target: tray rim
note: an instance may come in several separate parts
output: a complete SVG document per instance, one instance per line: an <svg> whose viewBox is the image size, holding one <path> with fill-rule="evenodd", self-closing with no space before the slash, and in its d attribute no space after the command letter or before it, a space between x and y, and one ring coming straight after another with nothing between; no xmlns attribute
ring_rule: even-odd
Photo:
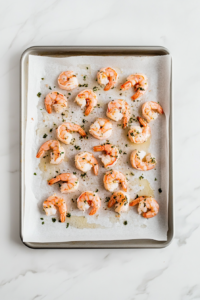
<svg viewBox="0 0 200 300"><path fill-rule="evenodd" d="M29 248L34 249L157 249L164 248L170 245L174 237L174 198L173 175L173 88L172 65L172 57L170 53L168 49L162 46L100 46L75 46L71 45L65 46L66 45L58 46L51 45L47 46L31 46L24 50L20 59L20 133L20 186L20 238L23 244ZM24 119L24 87L24 64L28 55L34 52L40 51L47 55L46 51L50 53L56 52L55 55L70 51L74 52L74 51L86 53L84 55L91 55L93 51L102 51L107 52L112 50L117 53L107 53L107 55L120 55L119 51L129 51L133 52L132 55L170 55L171 57L171 72L170 95L170 107L169 130L169 196L168 219L168 225L169 225L167 241L158 241L150 239L141 239L109 241L104 240L100 241L89 241L67 242L44 243L26 242L23 241L23 211L22 211L24 199L22 192L24 187L23 182L23 174L24 162L23 158L24 152L23 140L25 128ZM125 242L130 243L132 242L132 245L121 245ZM103 245L94 245L98 243ZM83 244L81 245L74 245L76 244ZM116 243L118 245L112 245ZM37 55L42 55L41 53Z"/></svg>

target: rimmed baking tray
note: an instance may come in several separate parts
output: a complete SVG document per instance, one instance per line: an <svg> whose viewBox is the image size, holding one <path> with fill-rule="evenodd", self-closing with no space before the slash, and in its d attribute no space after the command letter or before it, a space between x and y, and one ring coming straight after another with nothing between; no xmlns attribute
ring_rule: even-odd
<svg viewBox="0 0 200 300"><path fill-rule="evenodd" d="M168 246L172 241L174 234L174 217L173 184L173 109L172 86L172 59L171 62L171 73L170 96L169 136L169 194L168 217L168 226L167 241L158 241L150 239L117 240L107 241L83 241L71 242L49 243L41 243L23 242L23 225L25 201L25 187L24 180L25 158L25 137L27 105L28 75L28 56L33 55L46 56L51 55L59 57L64 56L93 55L121 55L146 56L167 55L171 53L166 48L159 46L35 46L29 48L24 51L21 57L21 134L21 182L20 197L21 201L20 214L20 218L21 222L20 227L20 236L23 243L30 248L39 249L70 249L81 248L79 249L88 248L131 248L162 248Z"/></svg>

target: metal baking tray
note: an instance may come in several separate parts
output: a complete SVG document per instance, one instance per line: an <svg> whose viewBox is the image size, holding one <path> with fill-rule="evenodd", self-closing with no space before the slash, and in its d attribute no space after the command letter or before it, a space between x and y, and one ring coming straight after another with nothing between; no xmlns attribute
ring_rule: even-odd
<svg viewBox="0 0 200 300"><path fill-rule="evenodd" d="M20 218L21 222L20 227L20 236L23 243L30 248L39 249L74 249L78 248L82 249L87 248L114 248L118 249L129 248L162 248L168 246L172 241L174 234L174 215L173 184L173 109L172 86L172 60L171 63L171 73L170 96L170 106L169 129L169 194L168 217L168 228L167 241L158 241L150 239L117 240L109 241L86 241L51 243L41 243L23 242L23 222L24 216L25 196L24 172L25 162L25 132L26 124L27 102L28 78L28 55L51 56L68 56L91 55L115 55L119 56L121 55L146 56L167 55L171 53L166 48L159 46L34 46L25 50L22 55L20 63L21 65L21 141L21 182L20 197L21 201L20 214Z"/></svg>

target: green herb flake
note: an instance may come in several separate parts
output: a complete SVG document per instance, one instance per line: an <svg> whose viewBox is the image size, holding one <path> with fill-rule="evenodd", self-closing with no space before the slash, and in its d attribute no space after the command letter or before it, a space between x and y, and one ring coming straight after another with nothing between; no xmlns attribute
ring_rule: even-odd
<svg viewBox="0 0 200 300"><path fill-rule="evenodd" d="M44 133L43 138L46 138L47 136L47 134L45 134Z"/></svg>
<svg viewBox="0 0 200 300"><path fill-rule="evenodd" d="M162 189L160 187L158 190L159 193L162 193Z"/></svg>
<svg viewBox="0 0 200 300"><path fill-rule="evenodd" d="M56 218L52 218L52 222L55 223L56 222Z"/></svg>
<svg viewBox="0 0 200 300"><path fill-rule="evenodd" d="M44 225L44 222L42 222L42 225Z"/></svg>
<svg viewBox="0 0 200 300"><path fill-rule="evenodd" d="M145 178L141 175L139 178L139 180L143 179Z"/></svg>
<svg viewBox="0 0 200 300"><path fill-rule="evenodd" d="M66 226L67 229L69 227L69 223L67 223Z"/></svg>
<svg viewBox="0 0 200 300"><path fill-rule="evenodd" d="M124 221L123 224L126 225L129 223L126 221Z"/></svg>
<svg viewBox="0 0 200 300"><path fill-rule="evenodd" d="M34 175L37 175L37 173L34 173Z"/></svg>
<svg viewBox="0 0 200 300"><path fill-rule="evenodd" d="M48 131L52 132L53 128L52 128Z"/></svg>
<svg viewBox="0 0 200 300"><path fill-rule="evenodd" d="M66 217L70 218L71 217L71 213L67 213Z"/></svg>
<svg viewBox="0 0 200 300"><path fill-rule="evenodd" d="M37 96L40 97L41 95L40 91L39 93L38 91Z"/></svg>

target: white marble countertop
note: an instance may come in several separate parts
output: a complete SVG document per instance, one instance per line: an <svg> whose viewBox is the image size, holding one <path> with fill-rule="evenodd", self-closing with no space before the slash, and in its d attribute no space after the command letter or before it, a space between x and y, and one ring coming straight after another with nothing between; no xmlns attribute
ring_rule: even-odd
<svg viewBox="0 0 200 300"><path fill-rule="evenodd" d="M200 166L199 159L200 142L199 137L199 118L200 102L198 90L200 77L199 70L200 45L199 40L200 18L200 1L165 0L121 1L117 0L87 1L50 0L46 1L7 0L1 2L0 32L1 36L0 58L1 62L0 74L1 78L1 131L3 136L0 145L1 183L1 208L2 213L0 230L1 234L0 263L0 299L49 299L124 299L128 300L165 299L179 300L200 299L200 205L198 193L200 192L199 170ZM19 236L19 136L20 127L19 62L21 54L26 48L35 45L161 45L169 49L173 57L174 68L173 72L174 82L174 153L176 217L176 231L174 240L168 248L156 250L32 250L23 245Z"/></svg>

